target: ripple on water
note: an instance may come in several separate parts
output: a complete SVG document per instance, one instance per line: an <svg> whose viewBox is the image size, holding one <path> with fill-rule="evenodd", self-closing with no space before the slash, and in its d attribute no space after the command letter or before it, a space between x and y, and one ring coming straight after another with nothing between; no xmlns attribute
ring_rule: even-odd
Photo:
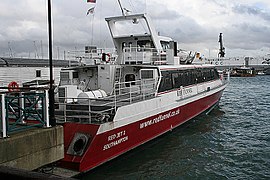
<svg viewBox="0 0 270 180"><path fill-rule="evenodd" d="M203 115L196 118L173 131L117 159L91 172L83 177L83 179L185 179L270 179L270 114L269 110L270 104L270 76L260 76L253 78L231 78L231 82L225 91L220 103L220 108L213 111L207 116Z"/></svg>

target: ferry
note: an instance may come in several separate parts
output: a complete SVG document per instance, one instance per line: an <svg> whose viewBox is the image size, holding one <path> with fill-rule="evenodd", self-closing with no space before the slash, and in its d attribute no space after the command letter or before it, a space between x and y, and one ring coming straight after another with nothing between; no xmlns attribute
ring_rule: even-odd
<svg viewBox="0 0 270 180"><path fill-rule="evenodd" d="M244 67L233 68L231 71L230 76L233 77L252 77L256 76L256 72L254 68L250 67L242 66Z"/></svg>
<svg viewBox="0 0 270 180"><path fill-rule="evenodd" d="M64 126L64 157L59 163L61 167L81 172L86 172L135 148L177 127L202 113L211 111L219 102L228 83L227 78L218 72L214 65L204 64L192 64L190 60L184 62L179 53L177 43L168 37L160 36L155 29L148 14L135 14L106 18L107 23L117 52L110 53L104 50L90 49L82 56L81 66L65 68L60 71L60 82L57 93L56 116L57 122Z"/></svg>

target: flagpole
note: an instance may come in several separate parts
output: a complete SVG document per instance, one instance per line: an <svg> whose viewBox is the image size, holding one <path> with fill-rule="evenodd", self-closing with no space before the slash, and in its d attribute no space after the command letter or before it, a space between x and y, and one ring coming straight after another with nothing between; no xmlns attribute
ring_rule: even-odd
<svg viewBox="0 0 270 180"><path fill-rule="evenodd" d="M93 26L94 16L94 12L93 15L91 25L92 26L91 29L92 27L91 32L92 30L91 35L91 45L93 45Z"/></svg>
<svg viewBox="0 0 270 180"><path fill-rule="evenodd" d="M90 38L91 42L91 45L93 45L93 24L95 12L94 11L95 7L96 6L92 7L89 9L88 10L86 15L87 17L90 13L92 16L91 20L90 18L91 22L91 40Z"/></svg>
<svg viewBox="0 0 270 180"><path fill-rule="evenodd" d="M49 122L51 126L56 126L55 112L54 109L54 97L53 76L52 53L52 30L51 9L51 0L48 0L48 25L49 43L49 58L50 76L50 80L49 97Z"/></svg>
<svg viewBox="0 0 270 180"><path fill-rule="evenodd" d="M118 2L122 12L122 15L125 16L123 8L121 4L120 0L118 0Z"/></svg>

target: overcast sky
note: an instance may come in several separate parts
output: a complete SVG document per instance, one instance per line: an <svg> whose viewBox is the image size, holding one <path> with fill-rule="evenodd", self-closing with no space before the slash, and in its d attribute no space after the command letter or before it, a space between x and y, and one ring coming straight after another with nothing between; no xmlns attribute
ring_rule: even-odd
<svg viewBox="0 0 270 180"><path fill-rule="evenodd" d="M171 37L178 42L181 49L196 51L200 51L202 55L216 57L219 46L218 41L219 33L223 32L224 44L226 51L226 57L241 56L255 56L270 53L270 0L264 0L172 0L167 1L153 0L121 0L123 7L132 11L132 13L148 13L152 19L157 29L162 35ZM109 32L104 18L109 16L122 15L117 0L97 0L96 4L90 3L86 3L87 0L52 0L54 57L56 58L59 52L61 59L64 51L68 51L76 49L81 49L86 45L94 44L101 48L104 47L113 47ZM0 0L0 56L10 56L10 54L17 57L36 57L47 56L48 33L47 28L47 0ZM86 16L87 10L95 6L95 14Z"/></svg>

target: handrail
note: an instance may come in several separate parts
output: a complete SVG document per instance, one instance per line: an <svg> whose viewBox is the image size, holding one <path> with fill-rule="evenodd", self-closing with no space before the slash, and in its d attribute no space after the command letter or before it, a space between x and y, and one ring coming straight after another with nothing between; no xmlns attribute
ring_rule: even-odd
<svg viewBox="0 0 270 180"><path fill-rule="evenodd" d="M25 92L1 93L1 99L0 103L1 109L0 117L1 124L2 138L6 138L11 133L35 127L49 127L49 120L48 109L49 105L48 94L48 89L44 90L41 92L31 91Z"/></svg>
<svg viewBox="0 0 270 180"><path fill-rule="evenodd" d="M114 61L115 60L115 56L114 55L116 51L115 49L111 48L94 48L92 49L80 50L68 51L68 60L76 60L80 63L91 64L100 63L102 59L102 55L103 53L108 54L110 54L110 61ZM97 61L99 62L96 62Z"/></svg>
<svg viewBox="0 0 270 180"><path fill-rule="evenodd" d="M75 118L80 119L86 118L90 119L90 123L96 122L97 123L102 123L99 118L103 120L105 116L110 116L111 119L114 115L119 107L137 102L144 100L148 98L152 98L156 96L157 86L157 81L154 79L146 79L144 80L133 81L127 82L115 83L113 92L111 95L101 98L86 98L76 97L78 98L59 97L59 103L56 104L60 107L57 110L56 117L59 122L64 121L64 122L69 121L69 118L74 120ZM102 116L102 118L98 117L95 116ZM71 101L73 103L67 103Z"/></svg>
<svg viewBox="0 0 270 180"><path fill-rule="evenodd" d="M158 50L154 48L136 47L125 47L123 50L123 61L125 62L122 62L123 64L136 62L134 63L139 64L144 63L155 64L166 64L167 60L167 58L166 51L162 50Z"/></svg>
<svg viewBox="0 0 270 180"><path fill-rule="evenodd" d="M40 91L45 90L49 90L49 89L48 85L47 87L17 87L19 88L15 87L12 87L13 91L14 89L13 93L24 92L29 92L31 90ZM11 88L4 86L0 86L0 91L1 89L3 90L7 90ZM11 91L10 93L12 93Z"/></svg>

